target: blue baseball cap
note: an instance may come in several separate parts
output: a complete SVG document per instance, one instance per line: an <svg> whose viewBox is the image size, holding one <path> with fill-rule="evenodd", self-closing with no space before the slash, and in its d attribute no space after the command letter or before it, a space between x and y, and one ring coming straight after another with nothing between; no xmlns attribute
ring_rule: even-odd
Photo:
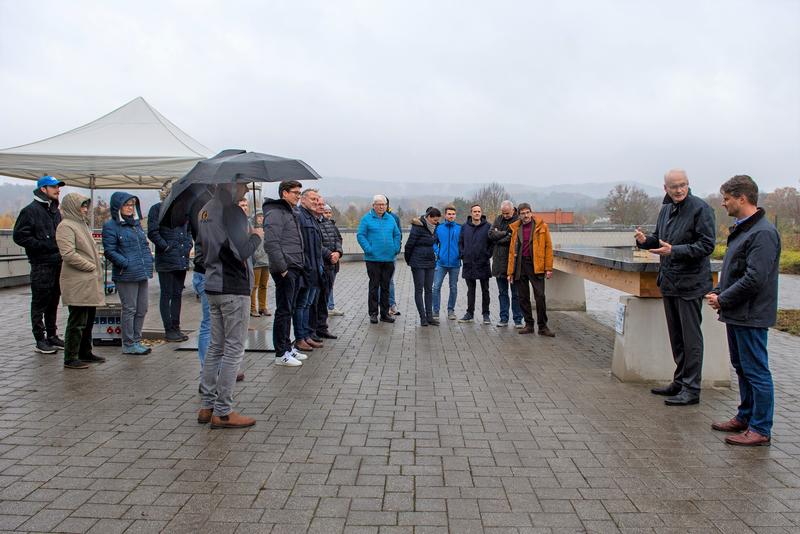
<svg viewBox="0 0 800 534"><path fill-rule="evenodd" d="M48 186L55 186L62 187L66 185L65 182L59 180L49 175L45 175L40 178L37 182L37 188Z"/></svg>

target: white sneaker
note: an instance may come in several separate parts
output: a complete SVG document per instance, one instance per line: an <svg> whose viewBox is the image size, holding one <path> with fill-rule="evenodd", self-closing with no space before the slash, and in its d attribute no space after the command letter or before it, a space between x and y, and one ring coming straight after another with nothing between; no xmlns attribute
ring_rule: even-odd
<svg viewBox="0 0 800 534"><path fill-rule="evenodd" d="M309 357L305 354L300 352L294 347L293 347L291 352L291 356L295 359L299 361L303 361L307 359Z"/></svg>
<svg viewBox="0 0 800 534"><path fill-rule="evenodd" d="M284 366L288 366L292 367L301 366L302 362L293 357L292 352L286 351L283 356L275 359L275 365Z"/></svg>
<svg viewBox="0 0 800 534"><path fill-rule="evenodd" d="M515 323L514 328L517 329L522 329L526 326L522 323Z"/></svg>
<svg viewBox="0 0 800 534"><path fill-rule="evenodd" d="M328 311L329 316L343 316L344 314L345 313L335 308L333 309L329 309L329 313Z"/></svg>

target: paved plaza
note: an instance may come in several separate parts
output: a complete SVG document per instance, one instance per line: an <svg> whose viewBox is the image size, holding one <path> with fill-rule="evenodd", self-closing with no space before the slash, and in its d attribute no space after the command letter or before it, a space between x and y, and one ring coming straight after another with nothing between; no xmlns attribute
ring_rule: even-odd
<svg viewBox="0 0 800 534"><path fill-rule="evenodd" d="M259 420L257 426L243 430L212 430L196 423L198 361L195 353L173 351L175 345L160 345L147 357L123 357L118 348L97 349L110 360L85 371L63 370L60 356L34 354L28 320L29 288L0 289L0 359L0 531L126 533L162 532L379 534L442 533L652 532L798 533L800 528L800 339L771 330L770 355L777 386L773 446L746 450L724 445L725 435L711 430L710 421L733 416L739 395L732 389L704 390L700 405L670 409L643 384L623 384L610 375L614 331L596 318L607 305L592 301L602 290L589 291L589 313L551 312L551 326L558 337L519 336L513 329L443 320L440 327L417 327L410 270L399 262L396 279L401 315L396 324L369 325L366 309L366 274L362 263L345 263L336 285L337 304L347 315L330 319L338 339L315 351L301 368L274 367L271 354L246 354L246 380L237 387L236 409ZM185 328L196 329L199 307L189 290L184 301ZM151 298L147 327L159 325L157 300ZM457 312L465 311L466 286L461 283ZM252 320L251 328L268 328L272 318Z"/></svg>

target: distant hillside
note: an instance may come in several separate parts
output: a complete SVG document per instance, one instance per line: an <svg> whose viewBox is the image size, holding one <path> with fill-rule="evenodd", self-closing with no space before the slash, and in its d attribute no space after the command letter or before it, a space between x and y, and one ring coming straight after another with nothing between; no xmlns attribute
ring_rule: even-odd
<svg viewBox="0 0 800 534"><path fill-rule="evenodd" d="M30 185L4 184L0 183L0 214L10 213L15 216L22 207L30 203L33 197L33 191L35 187L35 183L31 180ZM146 211L150 206L158 201L158 191L154 190L131 190L131 192L139 197L145 212L143 215L146 216ZM108 201L115 190L95 190L95 200L103 199ZM89 196L89 191L84 189L66 187L61 190L61 197L71 192L77 192Z"/></svg>

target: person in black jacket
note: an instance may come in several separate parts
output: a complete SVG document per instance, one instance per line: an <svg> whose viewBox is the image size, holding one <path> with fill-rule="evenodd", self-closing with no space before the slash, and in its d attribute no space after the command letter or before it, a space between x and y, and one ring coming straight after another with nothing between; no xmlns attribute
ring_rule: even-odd
<svg viewBox="0 0 800 534"><path fill-rule="evenodd" d="M330 212L330 207L324 203L322 196L318 197L315 213L320 228L323 247L331 252L330 256L325 259L323 266L323 275L319 293L309 312L309 325L313 334L319 339L336 339L339 337L330 332L328 324L329 309L328 307L329 297L332 292L336 273L342 253L342 237L331 218L325 216L326 212Z"/></svg>
<svg viewBox="0 0 800 534"><path fill-rule="evenodd" d="M777 313L778 281L781 246L780 236L775 227L768 221L762 208L758 208L758 187L751 177L738 174L723 184L720 190L723 196L722 205L735 220L727 241L727 247L718 286L707 297L709 305L718 312L720 321L726 324L730 358L738 377L741 402L736 416L727 421L712 423L713 430L740 433L726 438L728 444L746 446L770 445L774 406L774 391L767 350L768 329L775 324Z"/></svg>
<svg viewBox="0 0 800 534"><path fill-rule="evenodd" d="M323 241L329 249L338 251L341 257L343 254L343 238L333 218L333 210L327 203L324 207L323 218L321 221L321 228L323 232ZM328 298L326 303L329 316L342 316L345 312L338 310L335 306L335 301L333 292L336 276L340 269L340 263L338 260L328 271L329 281Z"/></svg>
<svg viewBox="0 0 800 534"><path fill-rule="evenodd" d="M489 240L493 243L492 264L492 275L496 281L498 289L500 322L496 326L503 327L508 326L509 312L509 304L511 309L515 328L519 329L523 328L523 313L520 305L517 286L513 281L509 282L507 276L508 258L512 232L509 226L520 218L511 200L506 200L501 203L501 212L496 218L489 231ZM509 300L509 291L511 295Z"/></svg>
<svg viewBox="0 0 800 534"><path fill-rule="evenodd" d="M171 190L171 182L166 182L160 191L160 202L152 206L148 214L148 228L147 237L155 246L155 269L158 274L160 289L160 312L167 341L185 341L189 338L180 330L181 299L187 271L189 267L189 257L192 246L192 240L188 226L188 220L173 227L158 224L161 206Z"/></svg>
<svg viewBox="0 0 800 534"><path fill-rule="evenodd" d="M269 258L270 272L275 283L275 313L273 317L273 342L275 349L276 365L291 366L300 366L307 357L292 347L290 336L292 317L294 313L298 294L304 283L304 260L303 239L295 207L301 197L302 185L299 181L289 180L280 183L278 190L279 199L265 199L262 210L264 214L264 246Z"/></svg>
<svg viewBox="0 0 800 534"><path fill-rule="evenodd" d="M654 234L647 236L638 228L634 236L638 247L660 255L660 267L657 282L662 294L671 346L676 367L673 381L668 386L651 389L652 394L668 396L664 403L668 405L679 406L697 404L700 396L703 349L703 337L701 328L703 296L709 292L712 286L710 258L715 246L715 220L713 210L701 199L691 194L688 178L684 170L674 169L665 174L664 184L665 196Z"/></svg>
<svg viewBox="0 0 800 534"><path fill-rule="evenodd" d="M471 208L471 214L462 228L459 239L459 249L461 258L463 262L462 276L466 281L468 288L466 313L458 322L472 322L474 318L476 291L476 283L480 280L482 295L482 312L484 324L491 324L489 308L490 304L489 289L489 279L491 275L490 262L492 251L492 245L488 237L490 227L480 205L475 204Z"/></svg>
<svg viewBox="0 0 800 534"><path fill-rule="evenodd" d="M30 264L31 296L31 309L30 313L36 351L45 354L51 354L64 347L64 342L57 335L56 324L60 293L59 280L62 260L56 241L56 228L62 219L59 210L59 200L60 188L66 184L47 174L37 181L37 187L34 191L34 200L20 211L13 230L13 239L16 244L24 248Z"/></svg>
<svg viewBox="0 0 800 534"><path fill-rule="evenodd" d="M415 302L420 318L420 326L439 325L438 317L434 317L432 307L432 290L434 273L436 265L436 256L434 248L438 241L436 234L436 228L441 217L441 211L434 207L430 207L423 216L412 219L410 233L404 249L404 258L407 264L411 267L415 293Z"/></svg>

